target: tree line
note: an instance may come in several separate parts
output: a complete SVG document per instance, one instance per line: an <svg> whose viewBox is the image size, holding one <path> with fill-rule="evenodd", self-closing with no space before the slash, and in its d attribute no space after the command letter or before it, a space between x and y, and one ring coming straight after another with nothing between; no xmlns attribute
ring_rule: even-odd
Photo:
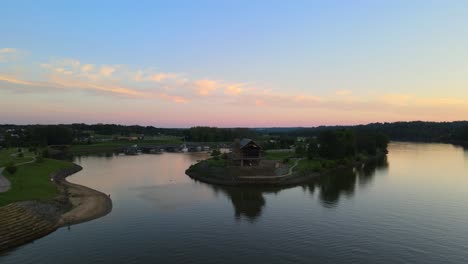
<svg viewBox="0 0 468 264"><path fill-rule="evenodd" d="M307 137L316 136L323 131L327 130L348 129L353 129L357 131L375 131L387 135L392 140L410 141L433 142L468 141L468 121L439 122L410 121L412 122L375 123L367 124L368 125L346 126L323 126L308 128L287 129L287 132L284 132L280 129L275 129L270 132L264 129L263 131L267 132L271 135L278 135L287 134L291 136L305 136Z"/></svg>
<svg viewBox="0 0 468 264"><path fill-rule="evenodd" d="M351 129L337 129L333 130L326 130L322 131L316 136L310 138L304 142L296 142L296 153L300 156L306 156L310 159L317 158L321 158L333 160L352 158L360 154L368 156L374 156L377 154L383 154L387 153L387 148L389 141L388 137L381 133L373 131L362 131Z"/></svg>
<svg viewBox="0 0 468 264"><path fill-rule="evenodd" d="M318 138L323 131L334 131L350 129L354 131L357 144L366 145L362 142L368 140L363 135L375 133L385 135L392 140L439 142L468 142L468 121L446 122L428 122L416 121L414 122L377 123L354 126L324 126L309 128L263 128L259 129L245 128L223 128L199 126L186 129L180 128L159 128L151 126L142 126L134 125L130 126L111 124L77 124L49 125L0 125L0 144L5 146L52 145L72 144L74 139L89 137L92 133L102 135L117 135L128 136L137 134L146 136L163 135L169 135L183 138L187 141L200 142L230 142L237 138L248 138L257 139L266 149L275 148L288 148L296 142L297 137ZM15 132L6 132L11 130Z"/></svg>
<svg viewBox="0 0 468 264"><path fill-rule="evenodd" d="M188 129L184 131L185 138L189 141L200 142L230 142L237 138L250 138L254 139L258 137L258 134L255 130L247 128L224 128L210 127L196 126Z"/></svg>

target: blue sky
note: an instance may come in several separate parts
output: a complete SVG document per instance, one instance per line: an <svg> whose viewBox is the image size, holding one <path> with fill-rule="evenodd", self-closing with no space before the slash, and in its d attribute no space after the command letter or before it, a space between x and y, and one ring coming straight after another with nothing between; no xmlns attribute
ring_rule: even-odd
<svg viewBox="0 0 468 264"><path fill-rule="evenodd" d="M40 122L93 121L129 123L133 120L154 125L177 126L204 124L228 126L233 125L310 125L422 119L446 120L465 118L468 113L464 100L468 98L468 2L460 1L137 1L3 1L0 22L1 41L0 49L14 49L0 64L0 73L7 77L1 82L0 99L26 106L35 101L36 106L54 104L49 97L76 102L70 115L51 117ZM145 116L132 109L132 115L118 119L92 116L83 105L94 102L93 110L99 112L103 106L110 110L116 101L131 108L144 105ZM152 103L143 99L114 97L108 89L103 95L88 91L97 85L112 85L159 95ZM66 92L47 89L40 82L47 82L49 86L58 86L50 76L66 66L74 67L66 77ZM36 121L34 107L28 106L26 113L11 112L4 118L21 122ZM87 63L97 72L104 67L114 68L111 74L92 79L79 73ZM147 74L175 74L177 78L154 78L152 83L135 82L132 76L141 71ZM176 116L175 121L147 117L148 111L158 115L164 110ZM194 92L200 80L212 80L210 91ZM279 120L270 123L263 121L271 113L275 113ZM243 121L249 109L260 118ZM220 116L209 114L213 108L219 109ZM79 61L72 66L66 65L65 60ZM33 91L23 86L43 86ZM254 100L239 99L240 94ZM45 98L37 90L48 93ZM171 84L162 83L171 79ZM227 115L229 122L222 120ZM58 108L68 106L57 104Z"/></svg>

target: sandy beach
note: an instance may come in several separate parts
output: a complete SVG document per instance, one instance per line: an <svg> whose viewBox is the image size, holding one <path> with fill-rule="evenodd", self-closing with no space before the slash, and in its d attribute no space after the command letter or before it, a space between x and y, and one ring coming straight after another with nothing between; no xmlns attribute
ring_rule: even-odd
<svg viewBox="0 0 468 264"><path fill-rule="evenodd" d="M50 176L58 185L62 190L62 192L70 204L72 209L63 214L58 221L57 225L60 227L63 226L77 224L92 220L103 216L109 213L112 209L112 202L109 196L101 192L81 185L71 183L66 180L67 177L83 169L81 166L74 164L74 166L66 170L60 171Z"/></svg>
<svg viewBox="0 0 468 264"><path fill-rule="evenodd" d="M68 187L69 196L69 200L73 207L74 208L61 216L58 223L59 226L73 225L89 221L107 215L112 209L112 202L108 195L105 194L87 187L71 183L64 180L63 184Z"/></svg>

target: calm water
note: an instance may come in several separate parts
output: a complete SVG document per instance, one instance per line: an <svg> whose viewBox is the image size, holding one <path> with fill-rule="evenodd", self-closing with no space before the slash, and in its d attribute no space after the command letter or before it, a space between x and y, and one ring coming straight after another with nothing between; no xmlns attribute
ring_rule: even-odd
<svg viewBox="0 0 468 264"><path fill-rule="evenodd" d="M1 256L0 263L243 263L468 263L468 152L452 145L436 144L391 143L388 159L358 171L344 171L311 184L285 189L241 189L217 187L193 181L183 173L186 168L205 156L188 154L173 154L82 158L75 161L84 167L83 171L71 177L71 181L95 188L111 195L114 205L112 213L105 217L88 223L61 229L46 237Z"/></svg>

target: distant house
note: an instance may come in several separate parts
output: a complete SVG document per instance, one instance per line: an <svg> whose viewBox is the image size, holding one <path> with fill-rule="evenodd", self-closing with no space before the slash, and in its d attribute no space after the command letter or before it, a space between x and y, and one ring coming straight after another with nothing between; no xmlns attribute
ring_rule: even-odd
<svg viewBox="0 0 468 264"><path fill-rule="evenodd" d="M253 140L245 138L241 140L236 140L233 145L233 150L231 155L231 159L233 160L235 164L242 166L255 166L259 165L261 158L261 147L255 142Z"/></svg>
<svg viewBox="0 0 468 264"><path fill-rule="evenodd" d="M306 142L307 138L305 137L297 137L296 140L298 142Z"/></svg>

